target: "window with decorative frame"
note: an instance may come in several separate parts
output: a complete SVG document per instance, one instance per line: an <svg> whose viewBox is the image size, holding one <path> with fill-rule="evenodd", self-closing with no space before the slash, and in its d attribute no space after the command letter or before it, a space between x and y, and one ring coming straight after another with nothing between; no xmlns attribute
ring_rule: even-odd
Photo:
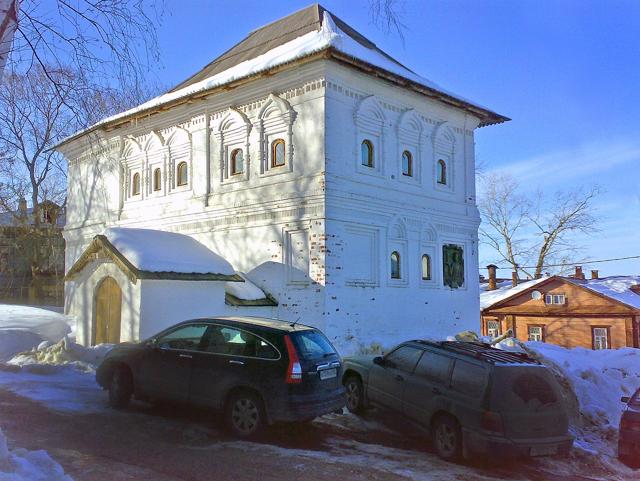
<svg viewBox="0 0 640 481"><path fill-rule="evenodd" d="M397 134L400 164L399 169L399 181L415 184L420 184L422 180L422 158L424 150L423 144L425 139L423 138L425 130L423 120L412 108L402 113L398 121L397 130Z"/></svg>
<svg viewBox="0 0 640 481"><path fill-rule="evenodd" d="M271 168L281 167L285 165L286 161L286 144L284 140L279 138L272 142L271 147Z"/></svg>
<svg viewBox="0 0 640 481"><path fill-rule="evenodd" d="M454 192L454 176L455 172L454 165L454 161L456 150L456 138L454 130L445 121L435 128L433 134L434 161L433 165L434 167L433 180L436 190L442 190L450 192Z"/></svg>
<svg viewBox="0 0 640 481"><path fill-rule="evenodd" d="M137 172L133 174L132 179L131 194L132 196L136 196L141 194L141 178L140 173Z"/></svg>
<svg viewBox="0 0 640 481"><path fill-rule="evenodd" d="M421 260L421 277L423 281L427 281L432 279L432 275L431 258L429 254L423 254Z"/></svg>
<svg viewBox="0 0 640 481"><path fill-rule="evenodd" d="M397 251L393 251L390 256L390 275L392 279L401 279L401 259L400 255Z"/></svg>
<svg viewBox="0 0 640 481"><path fill-rule="evenodd" d="M384 175L385 168L383 164L384 158L384 144L386 117L382 108L375 96L369 96L360 101L355 110L354 117L357 132L356 137L356 172L371 175L380 176Z"/></svg>
<svg viewBox="0 0 640 481"><path fill-rule="evenodd" d="M442 185L446 185L447 183L447 165L445 160L441 159L439 159L437 163L437 183Z"/></svg>
<svg viewBox="0 0 640 481"><path fill-rule="evenodd" d="M244 158L243 149L237 148L231 151L230 158L230 175L239 175L244 173Z"/></svg>
<svg viewBox="0 0 640 481"><path fill-rule="evenodd" d="M182 161L177 164L176 170L176 186L186 186L188 183L188 165L186 161Z"/></svg>
<svg viewBox="0 0 640 481"><path fill-rule="evenodd" d="M159 168L155 168L153 172L153 191L156 192L160 191L162 189L161 176L161 169Z"/></svg>
<svg viewBox="0 0 640 481"><path fill-rule="evenodd" d="M413 177L413 157L411 153L407 149L402 154L402 175L409 177Z"/></svg>

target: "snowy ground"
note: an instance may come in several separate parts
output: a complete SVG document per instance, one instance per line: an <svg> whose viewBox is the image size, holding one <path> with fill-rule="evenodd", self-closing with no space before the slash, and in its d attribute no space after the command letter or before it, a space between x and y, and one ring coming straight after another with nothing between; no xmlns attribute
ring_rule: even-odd
<svg viewBox="0 0 640 481"><path fill-rule="evenodd" d="M572 429L577 438L575 448L569 458L544 458L497 466L455 465L443 462L434 455L428 442L397 419L386 419L373 411L363 418L348 414L325 416L306 426L273 428L260 442L247 442L228 439L209 415L191 410L134 403L126 412L113 411L106 406L106 394L94 382L94 367L110 346L87 349L73 343L68 337L56 343L53 334L67 335L69 318L36 309L0 305L0 339L10 339L2 332L8 329L21 344L5 342L4 359L12 358L0 366L0 405L9 416L0 416L0 426L12 443L33 450L45 449L50 453L13 449L2 451L4 436L0 435L0 479L66 479L57 460L75 480L174 479L304 479L421 480L569 480L638 480L640 474L621 465L615 457L617 429L621 410L620 396L630 394L640 383L640 350L626 349L597 352L581 349L570 350L538 343L526 343L525 348L552 367L563 385L572 408ZM15 356L14 349L30 341L31 351ZM29 470L47 473L39 478Z"/></svg>

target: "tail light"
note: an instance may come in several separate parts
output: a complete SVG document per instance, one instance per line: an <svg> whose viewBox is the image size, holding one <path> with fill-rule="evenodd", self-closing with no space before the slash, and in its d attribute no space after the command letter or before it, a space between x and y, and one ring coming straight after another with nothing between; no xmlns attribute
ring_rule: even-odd
<svg viewBox="0 0 640 481"><path fill-rule="evenodd" d="M289 364L287 370L285 381L288 384L297 384L302 382L302 369L297 352L289 335L284 335L285 344L287 349L289 360Z"/></svg>
<svg viewBox="0 0 640 481"><path fill-rule="evenodd" d="M499 433L503 432L503 425L501 416L499 413L488 411L484 411L482 419L482 426L485 430Z"/></svg>

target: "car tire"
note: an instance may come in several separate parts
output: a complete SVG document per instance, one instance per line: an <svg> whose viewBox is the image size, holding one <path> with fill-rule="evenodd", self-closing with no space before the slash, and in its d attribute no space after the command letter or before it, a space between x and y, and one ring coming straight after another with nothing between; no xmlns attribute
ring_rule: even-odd
<svg viewBox="0 0 640 481"><path fill-rule="evenodd" d="M234 394L230 397L226 405L225 414L225 423L230 433L237 437L244 438L248 438L256 436L263 430L265 423L265 412L262 400L259 396L253 393L243 391Z"/></svg>
<svg viewBox="0 0 640 481"><path fill-rule="evenodd" d="M460 461L462 456L462 433L459 424L453 417L446 415L442 415L435 419L431 431L432 443L437 455L443 460L455 462Z"/></svg>
<svg viewBox="0 0 640 481"><path fill-rule="evenodd" d="M357 376L350 376L345 380L344 385L346 392L346 406L349 411L355 414L362 413L364 410L364 391L361 379Z"/></svg>
<svg viewBox="0 0 640 481"><path fill-rule="evenodd" d="M125 367L117 367L112 374L109 386L109 405L116 409L124 409L129 403L133 393L133 381L130 370Z"/></svg>

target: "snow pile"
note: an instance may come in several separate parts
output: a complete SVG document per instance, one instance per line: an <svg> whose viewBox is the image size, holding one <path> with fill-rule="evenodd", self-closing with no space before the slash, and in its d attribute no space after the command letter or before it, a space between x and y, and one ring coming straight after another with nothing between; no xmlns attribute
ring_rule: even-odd
<svg viewBox="0 0 640 481"><path fill-rule="evenodd" d="M267 297L264 291L259 287L247 278L246 274L241 272L237 272L238 275L244 279L244 282L229 282L225 283L225 292L239 299L248 301L264 299Z"/></svg>
<svg viewBox="0 0 640 481"><path fill-rule="evenodd" d="M233 267L224 259L190 236L174 233L149 229L120 228L116 227L106 229L104 234L111 244L128 260L138 269L143 271L160 272L193 273L231 275L235 274Z"/></svg>
<svg viewBox="0 0 640 481"><path fill-rule="evenodd" d="M0 429L0 479L4 481L72 481L72 478L64 473L62 466L55 461L44 450L32 451L20 448L8 449L7 440Z"/></svg>
<svg viewBox="0 0 640 481"><path fill-rule="evenodd" d="M94 370L108 352L113 348L114 344L100 344L96 346L88 347L83 346L69 340L70 338L66 337L56 343L53 343L45 341L30 351L20 353L7 362L11 365L21 366L38 364L55 365L65 365L70 364L84 371L90 371Z"/></svg>
<svg viewBox="0 0 640 481"><path fill-rule="evenodd" d="M18 353L32 348L45 341L56 342L72 332L72 327L76 323L72 318L49 310L26 306L0 304L0 361L6 361Z"/></svg>
<svg viewBox="0 0 640 481"><path fill-rule="evenodd" d="M524 350L551 368L559 377L564 389L568 391L569 402L576 402L573 424L574 433L578 439L578 445L601 452L615 453L615 443L617 439L620 418L625 405L619 400L623 396L631 396L640 386L640 349L626 348L603 350L592 350L581 348L568 349L558 346L537 342L522 343Z"/></svg>

